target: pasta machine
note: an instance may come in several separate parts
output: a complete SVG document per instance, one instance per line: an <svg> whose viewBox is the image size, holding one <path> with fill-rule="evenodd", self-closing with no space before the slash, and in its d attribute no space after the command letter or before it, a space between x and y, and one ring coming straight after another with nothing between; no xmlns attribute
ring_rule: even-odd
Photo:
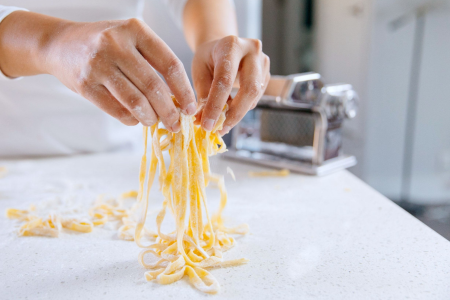
<svg viewBox="0 0 450 300"><path fill-rule="evenodd" d="M225 157L313 175L323 175L356 165L356 157L342 153L342 124L345 119L353 118L357 112L359 100L357 94L350 84L335 84L325 85L322 81L319 73L303 73L286 76L272 76L265 92L255 109L247 113L243 120L224 137L229 151L224 153ZM238 86L234 86L231 96L235 96L238 90Z"/></svg>

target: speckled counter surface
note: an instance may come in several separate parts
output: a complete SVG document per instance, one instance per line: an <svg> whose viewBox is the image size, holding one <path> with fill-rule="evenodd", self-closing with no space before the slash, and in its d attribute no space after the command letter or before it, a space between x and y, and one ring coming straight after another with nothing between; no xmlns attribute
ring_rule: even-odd
<svg viewBox="0 0 450 300"><path fill-rule="evenodd" d="M7 207L25 208L30 204L51 198L72 197L77 201L91 203L99 193L115 195L137 187L139 155L121 154L110 154L34 160L0 161L0 166L8 166L9 172L0 182L0 299L236 299L450 299L450 243L346 171L321 178L291 174L288 178L249 178L246 172L263 168L219 159L213 159L213 171L226 174L226 167L230 166L236 174L237 182L225 177L230 199L225 214L228 225L248 223L252 234L237 238L238 245L224 254L226 259L246 257L251 261L245 266L211 270L222 286L220 293L214 296L205 295L192 288L186 279L167 286L145 281L143 274L145 270L138 264L137 257L140 250L134 243L118 240L115 231L97 227L91 234L64 234L59 238L20 238L16 236L17 223L5 218L3 213ZM208 190L209 202L213 208L218 206L218 190ZM160 205L161 197L156 191L151 200L154 208Z"/></svg>

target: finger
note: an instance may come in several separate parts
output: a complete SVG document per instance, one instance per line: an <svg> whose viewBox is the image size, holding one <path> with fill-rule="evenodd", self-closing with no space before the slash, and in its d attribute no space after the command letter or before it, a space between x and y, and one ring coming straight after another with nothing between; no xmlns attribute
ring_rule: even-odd
<svg viewBox="0 0 450 300"><path fill-rule="evenodd" d="M202 61L199 57L195 57L192 66L192 76L195 90L197 95L198 103L198 111L195 117L196 117L195 124L199 125L201 121L202 113L205 104L206 104L213 79L211 72L206 62Z"/></svg>
<svg viewBox="0 0 450 300"><path fill-rule="evenodd" d="M153 69L152 67L137 50L132 50L126 57L122 55L123 58L118 60L118 65L120 69L128 78L141 92L146 98L148 102L153 108L165 126L170 130L175 132L179 131L179 114L175 105L172 100L170 90L164 82Z"/></svg>
<svg viewBox="0 0 450 300"><path fill-rule="evenodd" d="M262 96L267 88L269 82L271 77L270 70L270 60L268 56L264 54L262 59L263 67L264 65L263 72L263 73L265 77L264 83L262 88L261 95ZM258 97L254 102L250 110L253 110L257 105L261 97Z"/></svg>
<svg viewBox="0 0 450 300"><path fill-rule="evenodd" d="M269 82L271 77L270 70L270 59L267 55L263 54L263 58L262 58L264 69L263 67L263 72L265 80L264 81L264 85L262 93L264 93L267 88Z"/></svg>
<svg viewBox="0 0 450 300"><path fill-rule="evenodd" d="M80 94L84 97L89 100L102 110L113 117L117 119L124 124L129 126L133 126L139 123L139 121L110 93L105 86L101 85L92 86L87 89Z"/></svg>
<svg viewBox="0 0 450 300"><path fill-rule="evenodd" d="M230 37L231 41L223 38L224 42L218 45L214 51L217 55L216 61L214 67L214 77L208 97L208 100L202 114L202 127L208 131L212 130L231 92L234 81L236 77L241 59L243 56L243 51L236 40L236 37Z"/></svg>
<svg viewBox="0 0 450 300"><path fill-rule="evenodd" d="M221 135L228 133L230 129L236 125L245 115L262 94L264 83L264 79L262 71L262 65L260 59L254 56L248 56L242 62L242 67L240 73L240 89L231 103L224 123L223 128L220 132Z"/></svg>
<svg viewBox="0 0 450 300"><path fill-rule="evenodd" d="M182 62L178 58L162 39L157 36L144 22L138 22L135 24L139 33L136 40L136 48L142 55L158 72L162 74L180 106L183 113L190 115L195 114L197 106L195 100L195 96Z"/></svg>
<svg viewBox="0 0 450 300"><path fill-rule="evenodd" d="M260 96L254 101L251 108L249 109L251 110L255 109L258 103L261 98L261 97L264 93L270 80L270 78L271 76L270 73L266 74L266 78L264 82L264 86L262 88Z"/></svg>
<svg viewBox="0 0 450 300"><path fill-rule="evenodd" d="M103 84L108 90L125 108L129 110L131 114L145 126L151 126L157 122L157 117L153 109L145 97L128 79L119 69L116 69L104 80Z"/></svg>

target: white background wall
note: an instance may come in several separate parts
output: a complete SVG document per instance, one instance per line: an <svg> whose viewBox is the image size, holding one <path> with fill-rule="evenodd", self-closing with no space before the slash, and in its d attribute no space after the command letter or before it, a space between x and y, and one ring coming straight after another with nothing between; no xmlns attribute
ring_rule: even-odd
<svg viewBox="0 0 450 300"><path fill-rule="evenodd" d="M316 20L317 28L316 36L317 70L330 82L337 82L341 81L351 83L361 95L361 111L357 119L346 124L344 144L347 152L356 154L359 160L359 166L354 172L371 185L392 199L399 200L406 196L412 202L426 204L450 202L450 98L450 1L404 0L318 0ZM410 102L410 83L413 61L413 46L416 22L414 11L423 4L429 4L430 8L425 17L425 36L418 82L418 105L415 111L417 115L413 128L412 162L407 164L411 166L412 174L409 190L402 192L402 177L404 173L405 144L407 107ZM399 27L394 29L391 22L399 19L404 20Z"/></svg>
<svg viewBox="0 0 450 300"><path fill-rule="evenodd" d="M411 200L421 202L425 199L435 202L450 201L450 5L433 8L427 14L425 20L425 36L419 83L419 89L417 113L417 121L414 128L415 134L412 170L411 193Z"/></svg>
<svg viewBox="0 0 450 300"><path fill-rule="evenodd" d="M366 91L368 59L370 21L372 8L369 0L317 0L315 6L315 45L316 65L314 70L320 73L326 83L350 83L358 93L361 99L366 99ZM365 163L363 159L363 146L365 134L365 114L366 106L363 100L356 118L344 123L344 151L349 154L356 155L359 163L351 169L357 176L362 176Z"/></svg>

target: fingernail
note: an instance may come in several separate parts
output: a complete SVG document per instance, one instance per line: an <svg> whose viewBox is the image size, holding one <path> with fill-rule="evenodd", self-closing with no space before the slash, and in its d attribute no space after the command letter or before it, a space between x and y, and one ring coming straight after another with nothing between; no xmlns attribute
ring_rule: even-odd
<svg viewBox="0 0 450 300"><path fill-rule="evenodd" d="M177 120L177 121L173 123L171 127L173 132L176 133L180 131L181 127L179 120Z"/></svg>
<svg viewBox="0 0 450 300"><path fill-rule="evenodd" d="M222 136L228 134L231 129L231 127L229 126L224 126L222 130L221 129L220 133Z"/></svg>
<svg viewBox="0 0 450 300"><path fill-rule="evenodd" d="M213 129L215 122L215 120L211 119L205 119L203 122L202 127L207 131L211 131Z"/></svg>
<svg viewBox="0 0 450 300"><path fill-rule="evenodd" d="M196 103L193 102L189 104L186 108L186 114L190 115L194 115L196 113L197 107Z"/></svg>

